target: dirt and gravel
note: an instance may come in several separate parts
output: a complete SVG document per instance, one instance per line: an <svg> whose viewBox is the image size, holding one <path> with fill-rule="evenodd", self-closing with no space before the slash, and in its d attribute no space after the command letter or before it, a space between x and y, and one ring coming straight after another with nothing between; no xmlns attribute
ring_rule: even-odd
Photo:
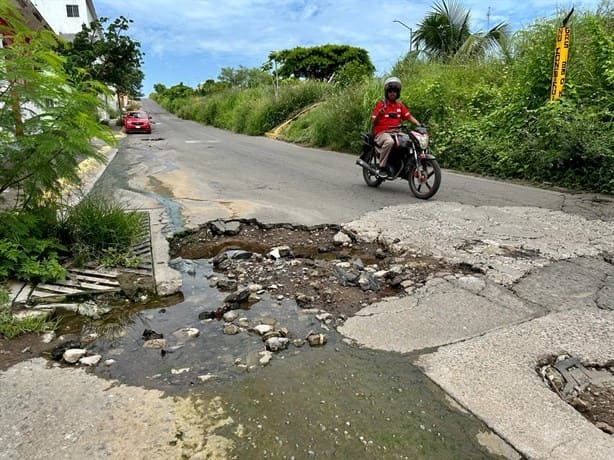
<svg viewBox="0 0 614 460"><path fill-rule="evenodd" d="M186 259L213 258L216 270L239 280L243 285L258 284L266 288L274 285L279 294L296 299L302 307L321 309L341 318L352 316L364 306L378 301L383 297L404 295L407 289L423 284L432 274L472 272L472 268L464 265L450 265L439 259L416 255L409 252L394 254L383 244L358 241L352 233L343 231L337 225L325 225L308 227L286 224L263 224L253 220L230 221L234 224L229 230L221 221L206 224L196 231L177 235L170 242L171 256ZM217 263L215 258L231 250L245 251L254 254L246 259L237 259L226 265ZM358 278L361 273L374 274L376 285L361 285ZM277 258L270 253L274 248L290 248L288 255Z"/></svg>

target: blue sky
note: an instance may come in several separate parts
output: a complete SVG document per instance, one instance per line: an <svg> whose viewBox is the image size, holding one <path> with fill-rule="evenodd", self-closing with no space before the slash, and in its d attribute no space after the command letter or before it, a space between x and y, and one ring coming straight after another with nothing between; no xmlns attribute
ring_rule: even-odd
<svg viewBox="0 0 614 460"><path fill-rule="evenodd" d="M410 31L394 20L400 21L413 30L432 8L434 0L400 0L396 1L350 0L157 0L130 1L121 0L94 0L98 16L114 19L122 15L134 21L130 29L130 36L141 43L141 50L145 53L143 91L148 96L156 82L171 86L181 82L192 87L208 79L217 79L223 67L258 67L267 61L269 52L301 46L307 47L328 44L346 44L367 50L378 75L385 75L399 58L408 51ZM484 31L502 21L507 22L514 31L531 24L538 18L549 18L568 10L575 5L576 9L595 9L600 0L573 1L569 0L499 0L495 1L461 0L461 6L471 10L471 31Z"/></svg>

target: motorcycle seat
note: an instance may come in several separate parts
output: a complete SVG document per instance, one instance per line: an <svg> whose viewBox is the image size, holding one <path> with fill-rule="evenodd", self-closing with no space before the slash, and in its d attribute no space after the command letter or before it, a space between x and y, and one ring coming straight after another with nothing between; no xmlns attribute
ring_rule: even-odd
<svg viewBox="0 0 614 460"><path fill-rule="evenodd" d="M371 146L375 147L379 147L379 145L375 142L373 134L365 132L362 132L361 135L362 138L364 143Z"/></svg>

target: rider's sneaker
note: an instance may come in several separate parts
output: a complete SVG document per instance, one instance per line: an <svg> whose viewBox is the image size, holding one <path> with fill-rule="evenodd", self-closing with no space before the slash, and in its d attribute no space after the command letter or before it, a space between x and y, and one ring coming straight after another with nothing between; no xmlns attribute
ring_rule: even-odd
<svg viewBox="0 0 614 460"><path fill-rule="evenodd" d="M383 179L385 179L389 177L389 175L388 171L386 167L381 167L379 168L378 169L378 176Z"/></svg>

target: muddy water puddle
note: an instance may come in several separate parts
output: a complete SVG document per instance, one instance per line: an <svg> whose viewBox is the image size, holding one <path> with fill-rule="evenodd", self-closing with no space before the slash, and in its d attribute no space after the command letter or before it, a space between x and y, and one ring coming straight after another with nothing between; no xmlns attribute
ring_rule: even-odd
<svg viewBox="0 0 614 460"><path fill-rule="evenodd" d="M224 319L199 320L199 314L219 308L227 294L210 286L209 278L213 275L212 267L207 260L197 260L194 264L195 271L193 275L184 274L183 289L184 300L174 306L141 310L110 328L104 322L98 326L91 324L84 330L85 334L94 333L100 335L90 347L90 351L114 360L111 366L99 366L96 371L99 375L119 380L126 383L161 389L174 393L181 393L208 380L227 381L239 378L250 372L258 372L263 366L259 362L260 352L264 350L263 338L255 332L244 329L234 335L224 334ZM261 301L246 308L235 310L238 320L243 319L251 325L274 324L276 328L286 328L291 338L304 338L311 332L321 332L322 326L312 313L301 311L291 299L276 300L265 294ZM166 344L161 348L145 348L143 334L147 330L162 334ZM302 347L292 346L274 355L273 359L284 359L299 353L313 351L306 342ZM180 331L186 328L198 329L199 337L187 338ZM338 334L331 334L329 343L332 347L339 339Z"/></svg>
<svg viewBox="0 0 614 460"><path fill-rule="evenodd" d="M304 337L311 331L326 334L328 343L319 347L289 345L288 349L277 352L266 367L259 362L260 352L264 350L262 337L245 329L233 336L223 333L224 320L199 320L199 314L221 305L227 294L211 286L211 277L216 275L209 260L195 260L193 274L183 274L183 300L175 305L161 305L125 314L111 321L91 322L82 328L82 335L97 333L99 337L87 348L115 362L108 366L101 364L93 370L97 375L127 384L164 390L169 396L190 396L195 407L206 414L217 400L216 426L203 428L209 438L224 439L227 447L217 458L263 459L320 458L393 459L402 458L421 459L496 458L476 440L477 433L489 431L482 423L452 407L441 390L433 384L403 355L366 350L347 344L335 330L324 325L315 317L316 312L300 309L292 299L278 300L265 292L260 301L236 313L253 324L275 320L277 328L287 328L289 337ZM166 341L165 350L144 348L143 332L147 329L163 334ZM198 328L200 336L190 339L173 336L173 332L185 327Z"/></svg>
<svg viewBox="0 0 614 460"><path fill-rule="evenodd" d="M480 422L450 407L440 390L423 376L404 356L359 349L341 343L333 347L327 347L274 362L257 374L252 374L230 386L218 386L206 391L220 397L223 402L224 416L229 416L233 422L219 430L219 434L232 440L237 458L245 459L336 458L369 459L461 459L496 458L476 441L477 433L488 431Z"/></svg>

